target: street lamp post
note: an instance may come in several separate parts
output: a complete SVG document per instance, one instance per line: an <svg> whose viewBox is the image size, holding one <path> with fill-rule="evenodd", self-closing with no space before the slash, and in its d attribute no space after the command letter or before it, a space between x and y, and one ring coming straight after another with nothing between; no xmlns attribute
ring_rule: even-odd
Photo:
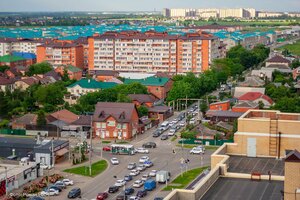
<svg viewBox="0 0 300 200"><path fill-rule="evenodd" d="M5 185L6 197L8 194L8 188L7 175L7 168L5 165L4 169L5 167Z"/></svg>

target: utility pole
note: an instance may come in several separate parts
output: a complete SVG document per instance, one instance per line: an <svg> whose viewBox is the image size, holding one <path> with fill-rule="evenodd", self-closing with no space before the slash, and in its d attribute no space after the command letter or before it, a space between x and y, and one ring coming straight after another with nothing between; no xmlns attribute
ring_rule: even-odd
<svg viewBox="0 0 300 200"><path fill-rule="evenodd" d="M185 116L186 118L185 129L187 126L188 119L187 112L187 96L186 94L186 98L185 101L186 99L185 106L185 114L186 112Z"/></svg>
<svg viewBox="0 0 300 200"><path fill-rule="evenodd" d="M52 166L54 169L55 161L54 148L53 142L54 138L52 138L51 143L52 159Z"/></svg>
<svg viewBox="0 0 300 200"><path fill-rule="evenodd" d="M91 121L90 136L90 144L89 159L89 173L91 177L92 173L92 160L91 162L92 156L92 136L93 124L92 120L93 120L92 114L91 116Z"/></svg>
<svg viewBox="0 0 300 200"><path fill-rule="evenodd" d="M4 169L5 167L5 185L6 197L8 194L8 184L7 177L8 179L7 172L7 168L5 165Z"/></svg>

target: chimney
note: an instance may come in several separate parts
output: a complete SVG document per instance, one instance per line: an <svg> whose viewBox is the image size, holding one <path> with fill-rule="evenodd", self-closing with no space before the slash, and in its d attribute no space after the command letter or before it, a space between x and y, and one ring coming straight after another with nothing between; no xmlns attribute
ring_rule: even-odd
<svg viewBox="0 0 300 200"><path fill-rule="evenodd" d="M37 135L37 139L36 144L40 145L41 143L40 136L40 132L38 132Z"/></svg>

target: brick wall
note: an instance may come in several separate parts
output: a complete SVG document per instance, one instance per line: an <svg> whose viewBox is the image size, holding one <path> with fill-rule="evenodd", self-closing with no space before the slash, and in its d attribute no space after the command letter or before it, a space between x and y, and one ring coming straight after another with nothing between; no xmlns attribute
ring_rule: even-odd
<svg viewBox="0 0 300 200"><path fill-rule="evenodd" d="M285 162L285 172L284 191L284 200L299 200L300 198L300 194L295 194L296 189L299 188L300 188L300 163L298 162Z"/></svg>

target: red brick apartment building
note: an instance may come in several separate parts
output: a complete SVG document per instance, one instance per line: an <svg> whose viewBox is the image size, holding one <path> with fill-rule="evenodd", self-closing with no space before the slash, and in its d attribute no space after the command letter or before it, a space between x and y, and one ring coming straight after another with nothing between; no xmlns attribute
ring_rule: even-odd
<svg viewBox="0 0 300 200"><path fill-rule="evenodd" d="M88 38L88 44L89 48L88 57L88 62L89 70L109 70L137 72L153 72L184 73L189 72L200 73L208 69L213 59L221 57L220 48L220 42L218 38L206 33L187 33L181 36L177 35L170 35L166 32L162 32L148 31L144 33L136 31L132 31L114 32L110 31L100 35L96 35Z"/></svg>
<svg viewBox="0 0 300 200"><path fill-rule="evenodd" d="M37 63L45 61L49 63L55 67L55 68L58 67L68 65L72 65L81 68L85 67L84 66L84 56L83 45L71 42L72 41L52 41L54 42L47 43L37 46Z"/></svg>

